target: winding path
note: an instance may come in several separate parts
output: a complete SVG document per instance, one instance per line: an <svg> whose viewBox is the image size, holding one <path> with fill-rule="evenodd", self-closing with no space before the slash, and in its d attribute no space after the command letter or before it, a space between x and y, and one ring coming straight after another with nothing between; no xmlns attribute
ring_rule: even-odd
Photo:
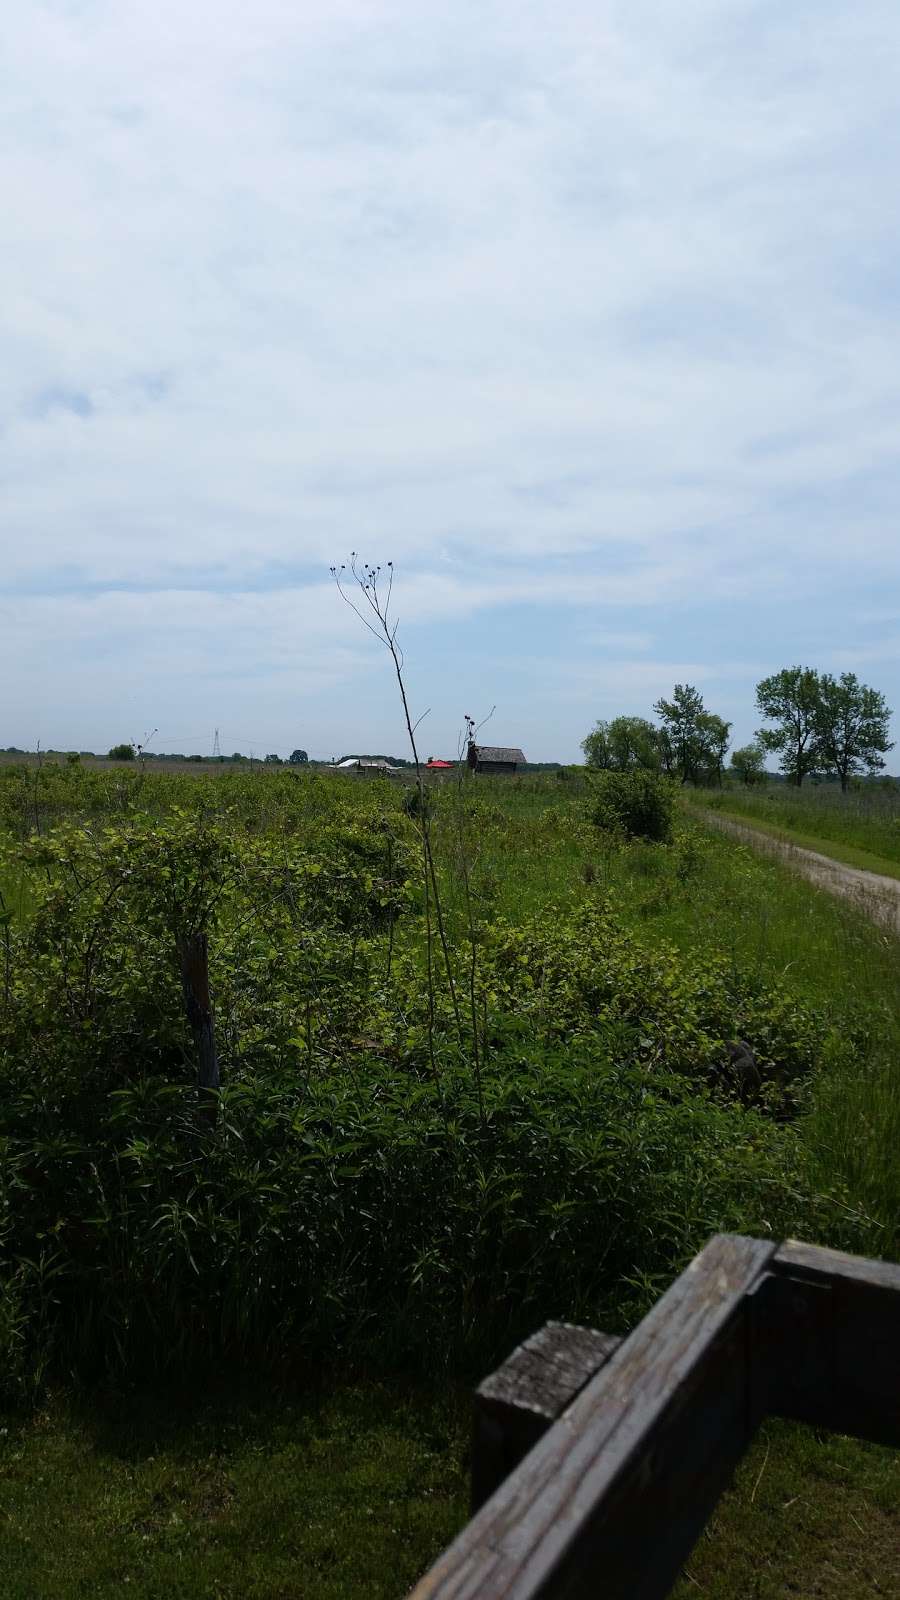
<svg viewBox="0 0 900 1600"><path fill-rule="evenodd" d="M829 857L758 830L721 813L698 808L691 808L699 819L761 852L784 862L816 885L831 893L848 899L867 916L895 934L900 936L900 880L847 865Z"/></svg>

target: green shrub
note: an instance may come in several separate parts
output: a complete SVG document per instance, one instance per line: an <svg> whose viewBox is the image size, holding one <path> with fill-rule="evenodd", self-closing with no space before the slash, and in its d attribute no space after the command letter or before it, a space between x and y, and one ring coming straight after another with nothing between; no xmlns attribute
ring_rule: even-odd
<svg viewBox="0 0 900 1600"><path fill-rule="evenodd" d="M384 913L412 915L404 863L409 825L389 837L398 878L385 877L387 835L356 820L318 825L319 853L297 840L252 837L227 819L175 812L163 821L60 828L11 852L33 870L34 910L11 934L9 994L0 1011L0 1243L0 1339L10 1385L37 1382L51 1360L75 1371L183 1368L212 1359L273 1360L300 1349L429 1364L441 1359L485 1361L552 1313L622 1325L716 1228L816 1233L815 1204L803 1194L796 1133L741 1103L725 1069L724 1039L739 1033L757 1046L763 1077L783 1110L789 1085L811 1069L821 1040L815 1022L789 995L738 982L725 964L687 960L667 946L643 946L600 898L565 918L550 910L523 927L482 928L477 984L485 1023L477 1085L444 991L436 995L432 1055L428 1044L429 992L415 942L395 953L389 976L381 957ZM180 931L206 927L223 1086L216 1130L197 1124L194 1062L174 955Z"/></svg>
<svg viewBox="0 0 900 1600"><path fill-rule="evenodd" d="M602 831L622 836L668 843L672 836L675 794L671 780L658 774L638 769L624 772L602 771L592 783L593 796L591 814L594 825Z"/></svg>
<svg viewBox="0 0 900 1600"><path fill-rule="evenodd" d="M117 761L133 761L135 758L135 748L133 744L129 743L120 743L109 750L109 759Z"/></svg>
<svg viewBox="0 0 900 1600"><path fill-rule="evenodd" d="M799 1234L854 1248L860 1240L809 1192L796 1108L821 1059L837 1072L856 1057L853 1031L835 1032L784 983L768 984L724 957L676 948L628 929L612 901L576 879L588 830L582 803L531 806L529 791L477 790L459 828L453 792L434 791L434 832L444 884L463 858L473 882L474 938L462 938L447 895L448 952L463 1005L455 1014L435 938L429 991L416 830L399 791L292 772L191 779L125 769L47 768L0 783L0 816L15 841L0 859L4 883L27 882L0 940L0 1376L21 1393L52 1371L188 1369L194 1363L292 1360L300 1353L430 1365L463 1359L481 1368L550 1315L624 1327L714 1230ZM197 1119L196 1064L178 976L177 939L196 927L207 931L222 1086L215 1129ZM569 835L578 903L525 919L514 898L500 899ZM652 892L700 875L699 844L638 844L635 866ZM724 1046L737 1037L752 1043L763 1079L757 1104L743 1105ZM512 920L491 919L494 902L516 907Z"/></svg>

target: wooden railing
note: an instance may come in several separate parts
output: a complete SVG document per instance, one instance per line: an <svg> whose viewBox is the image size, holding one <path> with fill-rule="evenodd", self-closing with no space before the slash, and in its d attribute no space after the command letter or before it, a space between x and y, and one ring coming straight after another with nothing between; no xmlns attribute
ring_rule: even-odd
<svg viewBox="0 0 900 1600"><path fill-rule="evenodd" d="M900 1267L798 1243L772 1244L739 1236L719 1235L712 1239L629 1337L623 1341L554 1323L521 1348L477 1392L473 1454L473 1519L412 1592L410 1600L657 1600L666 1595L762 1419L770 1413L883 1443L900 1445Z"/></svg>

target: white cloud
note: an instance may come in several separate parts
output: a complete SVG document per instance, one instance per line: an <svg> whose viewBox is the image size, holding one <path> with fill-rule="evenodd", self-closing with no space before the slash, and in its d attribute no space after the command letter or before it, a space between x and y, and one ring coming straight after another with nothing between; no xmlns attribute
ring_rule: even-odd
<svg viewBox="0 0 900 1600"><path fill-rule="evenodd" d="M130 671L120 617L133 616L144 671L165 681L174 655L200 673L217 626L276 675L287 612L307 618L325 685L365 670L320 589L322 572L352 545L403 570L406 616L440 625L512 607L639 609L617 631L654 633L658 670L693 656L692 641L667 638L680 605L742 608L746 634L772 600L810 576L823 619L851 581L882 588L897 579L898 397L895 183L900 15L888 0L776 7L767 0L601 0L562 8L502 0L423 9L406 0L239 1L49 0L15 13L0 88L0 181L9 200L0 282L8 329L0 377L4 573L15 599L4 655L43 594L61 651L20 689L37 721L86 629L100 630L123 695ZM198 628L182 625L188 588ZM102 692L85 677L86 704Z"/></svg>

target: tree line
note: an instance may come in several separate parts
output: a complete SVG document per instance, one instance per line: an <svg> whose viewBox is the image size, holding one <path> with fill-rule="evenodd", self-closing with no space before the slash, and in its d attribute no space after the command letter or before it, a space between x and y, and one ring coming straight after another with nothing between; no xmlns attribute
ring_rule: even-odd
<svg viewBox="0 0 900 1600"><path fill-rule="evenodd" d="M749 785L764 779L768 754L777 755L784 779L798 787L811 776L837 779L845 792L852 776L871 775L885 768L884 754L894 746L888 735L891 712L883 695L847 671L838 677L806 667L787 667L761 680L756 686L756 707L764 721L753 742L731 752L730 767L735 776ZM609 721L600 721L581 743L586 762L591 768L623 771L639 769L664 772L686 785L721 785L733 725L705 707L701 693L693 686L677 684L670 699L661 698L652 706L659 722L636 716L620 716Z"/></svg>

